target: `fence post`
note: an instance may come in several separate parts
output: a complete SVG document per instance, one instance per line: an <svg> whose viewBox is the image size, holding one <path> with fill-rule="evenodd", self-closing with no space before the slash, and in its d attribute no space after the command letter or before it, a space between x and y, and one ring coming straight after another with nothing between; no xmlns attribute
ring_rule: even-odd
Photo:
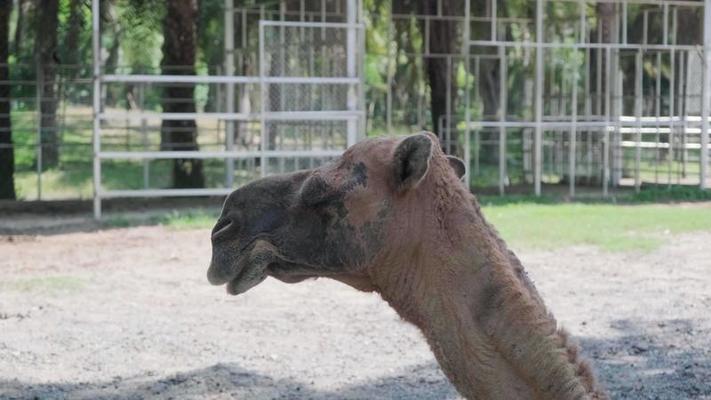
<svg viewBox="0 0 711 400"><path fill-rule="evenodd" d="M543 0L536 0L536 69L535 92L535 118L534 155L534 191L536 196L541 196L541 184L543 164L542 159L542 129L543 107L543 84L544 77L543 54L543 15L544 9L543 4Z"/></svg>
<svg viewBox="0 0 711 400"><path fill-rule="evenodd" d="M234 59L234 0L225 0L224 5L224 53L225 59L224 61L225 75L233 76L235 72ZM230 152L234 151L234 132L235 122L232 120L225 120L225 141L226 151ZM225 183L225 188L232 188L234 180L234 159L230 157L226 158ZM226 112L230 114L234 113L235 103L234 105L235 88L233 83L228 83L226 87Z"/></svg>
<svg viewBox="0 0 711 400"><path fill-rule="evenodd" d="M700 189L707 189L707 185L706 180L708 171L709 151L709 107L711 102L709 98L709 85L711 78L711 25L711 0L705 0L704 5L704 44L703 48L702 97L702 102L701 106L702 118L701 143L700 168Z"/></svg>
<svg viewBox="0 0 711 400"><path fill-rule="evenodd" d="M102 214L101 205L101 162L99 157L100 149L100 118L101 76L101 64L100 53L101 49L100 36L100 0L92 0L92 38L93 60L93 146L93 192L94 196L93 203L94 218L99 220Z"/></svg>

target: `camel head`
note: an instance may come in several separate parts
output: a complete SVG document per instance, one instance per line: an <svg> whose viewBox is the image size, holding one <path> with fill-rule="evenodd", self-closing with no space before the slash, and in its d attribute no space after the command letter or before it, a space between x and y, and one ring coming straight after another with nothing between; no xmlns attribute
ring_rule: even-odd
<svg viewBox="0 0 711 400"><path fill-rule="evenodd" d="M317 168L259 179L232 192L225 201L221 215L212 232L212 259L207 275L210 282L216 285L227 284L228 294L240 294L260 283L268 276L290 283L317 277L329 277L340 280L362 290L373 290L368 281L367 269L376 268L379 254L388 251L388 245L398 225L406 222L403 218L411 218L395 211L407 198L411 206L414 193L424 190L422 182L435 173L459 186L465 170L462 160L444 155L435 136L428 132L400 138L381 138L365 140L351 147L341 156Z"/></svg>

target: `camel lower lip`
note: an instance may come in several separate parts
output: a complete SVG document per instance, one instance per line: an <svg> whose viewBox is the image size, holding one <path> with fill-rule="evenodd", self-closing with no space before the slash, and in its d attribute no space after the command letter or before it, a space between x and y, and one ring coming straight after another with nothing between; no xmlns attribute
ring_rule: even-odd
<svg viewBox="0 0 711 400"><path fill-rule="evenodd" d="M231 295L238 295L249 290L263 281L268 276L266 269L263 265L248 263L242 267L237 275L227 282L226 287L227 293Z"/></svg>
<svg viewBox="0 0 711 400"><path fill-rule="evenodd" d="M236 289L236 287L239 282L239 277L238 277L229 281L226 285L226 289L227 293L231 295L235 295L239 294Z"/></svg>
<svg viewBox="0 0 711 400"><path fill-rule="evenodd" d="M238 270L237 274L230 279L228 279L226 283L226 287L227 293L231 295L236 295L240 293L237 290L237 286L243 278L243 276L250 267L250 265L244 265L246 264L240 256L236 265Z"/></svg>

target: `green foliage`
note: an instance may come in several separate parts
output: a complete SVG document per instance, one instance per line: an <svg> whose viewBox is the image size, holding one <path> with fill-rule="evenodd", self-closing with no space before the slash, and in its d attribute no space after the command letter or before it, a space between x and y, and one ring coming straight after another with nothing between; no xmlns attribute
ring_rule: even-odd
<svg viewBox="0 0 711 400"><path fill-rule="evenodd" d="M121 52L121 58L120 65L128 67L130 71L121 71L125 73L139 73L154 72L158 69L161 57L162 35L162 21L165 11L160 2L154 1L120 0L116 5L116 11L117 17L114 23L118 25L118 32L120 32Z"/></svg>

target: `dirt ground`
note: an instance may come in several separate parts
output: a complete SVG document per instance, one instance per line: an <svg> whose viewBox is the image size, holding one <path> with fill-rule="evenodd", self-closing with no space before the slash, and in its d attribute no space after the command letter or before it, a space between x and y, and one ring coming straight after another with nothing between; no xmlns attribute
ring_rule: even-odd
<svg viewBox="0 0 711 400"><path fill-rule="evenodd" d="M323 279L289 286L271 279L244 295L232 298L206 282L205 273L210 254L208 230L177 231L162 227L131 228L37 236L0 236L0 398L5 399L141 399L460 399L444 377L418 331L400 320L377 295L359 293L341 284ZM652 253L607 253L591 248L578 247L549 251L518 251L547 302L560 321L577 337L614 399L711 399L711 232L706 232L669 237L667 245Z"/></svg>

